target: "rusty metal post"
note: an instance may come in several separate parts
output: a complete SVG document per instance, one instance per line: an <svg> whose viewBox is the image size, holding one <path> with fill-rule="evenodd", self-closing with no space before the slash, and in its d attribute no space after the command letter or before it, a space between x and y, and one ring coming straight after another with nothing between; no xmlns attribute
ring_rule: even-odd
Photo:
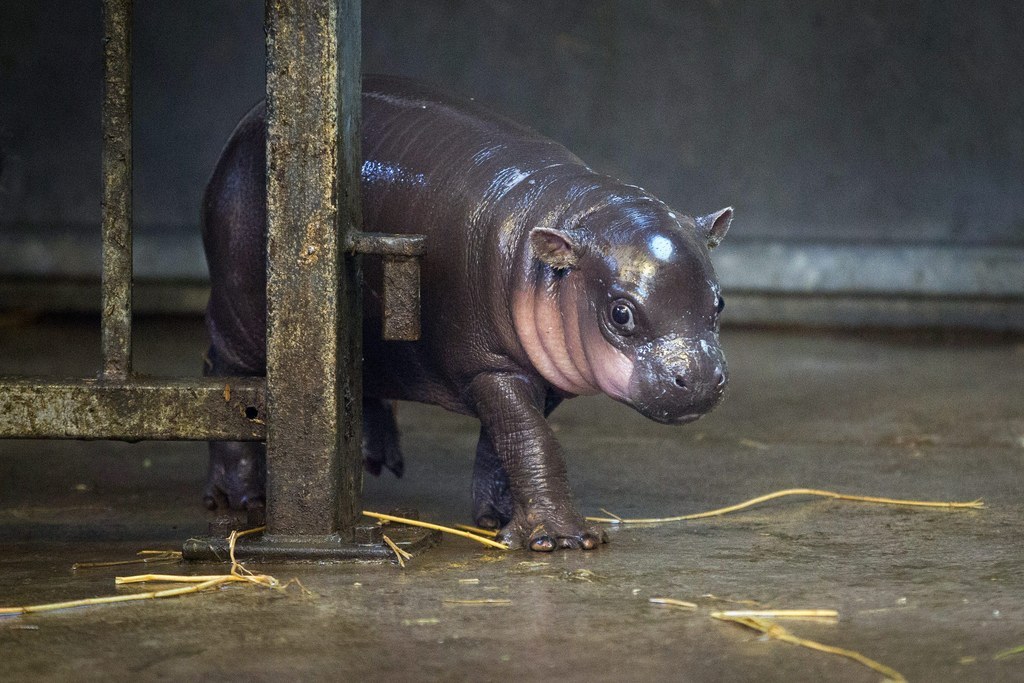
<svg viewBox="0 0 1024 683"><path fill-rule="evenodd" d="M103 253L102 282L102 349L103 357L102 378L123 381L131 372L132 240L132 149L131 140L132 120L131 41L132 29L132 0L103 0L104 42L104 91L102 109L102 231Z"/></svg>
<svg viewBox="0 0 1024 683"><path fill-rule="evenodd" d="M400 308L394 296L409 296L394 332L403 339L418 336L419 277L416 257L423 254L423 236L369 235L361 234L360 71L360 0L267 0L267 322L267 486L266 533L242 539L235 548L236 556L260 560L370 558L391 557L373 521L361 523L362 332L361 253L379 253L405 260L392 288L392 307ZM191 539L182 548L186 559L225 559L227 547L223 538ZM412 527L388 531L392 540L409 550L425 548L439 540L439 534Z"/></svg>
<svg viewBox="0 0 1024 683"><path fill-rule="evenodd" d="M353 418L359 393L358 363L346 364L343 326L361 330L360 312L346 302L348 277L340 240L358 216L338 206L350 196L336 185L339 169L352 153L353 139L339 141L339 80L359 78L358 49L351 52L348 63L339 64L336 0L268 0L266 7L267 41L267 251L267 399L270 418L267 433L267 536L328 536L351 529L359 506L361 475L359 468L360 426Z"/></svg>

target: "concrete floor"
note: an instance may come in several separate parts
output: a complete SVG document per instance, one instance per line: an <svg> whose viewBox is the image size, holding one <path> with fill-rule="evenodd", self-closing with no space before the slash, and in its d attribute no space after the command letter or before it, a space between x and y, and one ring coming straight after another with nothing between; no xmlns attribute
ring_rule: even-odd
<svg viewBox="0 0 1024 683"><path fill-rule="evenodd" d="M1024 344L1019 340L947 340L916 337L823 335L726 330L723 336L733 378L721 409L692 426L662 427L607 399L577 399L560 408L552 419L567 451L577 501L588 515L605 507L623 516L681 514L721 506L776 489L801 486L873 495L940 500L986 499L985 511L912 510L827 501L782 500L731 516L698 522L610 530L611 543L595 552L499 552L454 539L414 558L404 570L391 563L264 565L260 569L284 579L297 576L316 596L229 588L213 594L0 619L1 679L127 679L530 680L605 681L660 680L790 681L797 680L876 681L880 676L851 661L763 639L741 627L711 620L708 611L731 605L706 594L779 608L836 608L842 616L837 623L783 622L800 636L860 651L916 680L1024 680L1024 654L995 660L993 654L1024 643L1024 546L1019 521L1024 511ZM116 593L113 576L143 569L70 570L75 561L124 559L143 548L172 548L206 528L199 500L206 446L199 444L139 444L0 441L0 604L10 606ZM428 520L468 523L470 474L476 427L474 421L422 406L402 405L406 476L366 480L366 508L417 507ZM95 321L0 320L0 373L87 375L98 367ZM139 320L136 363L144 373L198 372L204 342L198 320ZM695 601L701 608L691 613L648 604L655 595ZM465 605L445 600L507 598L511 604ZM171 566L166 571L207 573L218 566Z"/></svg>

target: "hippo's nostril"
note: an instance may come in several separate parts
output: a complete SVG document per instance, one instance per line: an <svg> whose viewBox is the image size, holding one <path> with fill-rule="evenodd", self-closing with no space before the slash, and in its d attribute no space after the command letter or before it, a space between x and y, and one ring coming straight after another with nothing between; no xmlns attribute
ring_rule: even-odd
<svg viewBox="0 0 1024 683"><path fill-rule="evenodd" d="M674 382L678 388L686 388L686 383L682 375L676 375Z"/></svg>
<svg viewBox="0 0 1024 683"><path fill-rule="evenodd" d="M716 383L719 387L723 386L726 382L725 374L721 367L716 367L713 374Z"/></svg>

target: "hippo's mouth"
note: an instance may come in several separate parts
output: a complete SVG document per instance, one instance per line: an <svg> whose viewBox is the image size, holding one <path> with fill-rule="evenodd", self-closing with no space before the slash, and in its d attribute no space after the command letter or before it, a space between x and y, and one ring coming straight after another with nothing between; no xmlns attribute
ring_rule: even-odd
<svg viewBox="0 0 1024 683"><path fill-rule="evenodd" d="M680 425L694 422L703 417L704 413L692 413L680 416L654 413L650 414L642 413L647 417L661 424L674 425Z"/></svg>
<svg viewBox="0 0 1024 683"><path fill-rule="evenodd" d="M697 421L707 413L705 412L693 412L680 415L673 414L664 410L650 409L638 403L629 397L617 399L617 400L635 410L646 418L661 424L672 425L679 425L688 424Z"/></svg>

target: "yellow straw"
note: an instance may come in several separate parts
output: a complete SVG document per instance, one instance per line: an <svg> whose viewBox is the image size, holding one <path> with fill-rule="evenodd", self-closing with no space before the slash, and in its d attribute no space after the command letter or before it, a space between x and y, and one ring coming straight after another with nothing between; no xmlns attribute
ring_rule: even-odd
<svg viewBox="0 0 1024 683"><path fill-rule="evenodd" d="M811 649L844 657L851 659L885 676L888 680L905 683L906 679L903 675L891 668L855 651L828 645L796 636L781 626L763 620L755 617L740 617L726 616L720 612L714 612L709 616L724 621L730 621L760 632L770 638Z"/></svg>
<svg viewBox="0 0 1024 683"><path fill-rule="evenodd" d="M839 500L892 505L960 509L983 509L985 504L980 499L968 502L941 502L895 499L844 494L823 490L799 488L777 491L726 507L700 513L660 518L632 518L626 519L619 517L586 517L587 521L615 524L639 524L684 521L718 516L745 509L770 500L787 496L803 495L829 498Z"/></svg>
<svg viewBox="0 0 1024 683"><path fill-rule="evenodd" d="M470 539L491 547L503 550L509 550L508 546L473 533L468 532L423 521L410 519L379 513L364 510L363 514L367 516L387 521L436 530Z"/></svg>

